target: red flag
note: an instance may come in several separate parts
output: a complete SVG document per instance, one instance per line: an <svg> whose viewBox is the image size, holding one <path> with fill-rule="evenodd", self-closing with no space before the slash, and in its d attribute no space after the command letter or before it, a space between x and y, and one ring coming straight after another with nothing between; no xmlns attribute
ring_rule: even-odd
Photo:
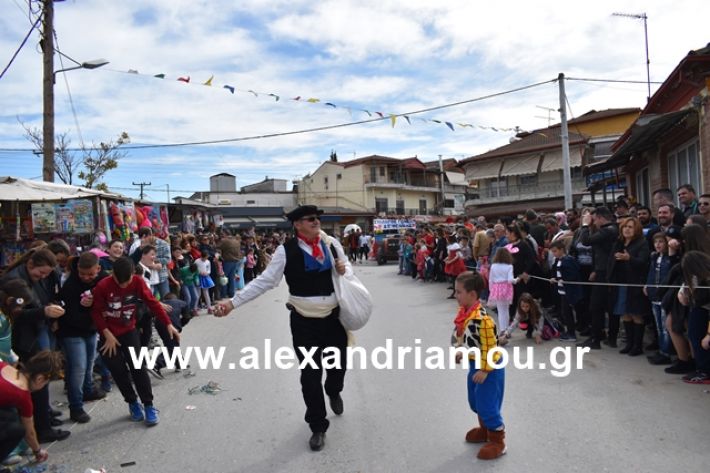
<svg viewBox="0 0 710 473"><path fill-rule="evenodd" d="M176 80L178 81L182 81L188 83L190 82L190 76L185 77L180 77Z"/></svg>

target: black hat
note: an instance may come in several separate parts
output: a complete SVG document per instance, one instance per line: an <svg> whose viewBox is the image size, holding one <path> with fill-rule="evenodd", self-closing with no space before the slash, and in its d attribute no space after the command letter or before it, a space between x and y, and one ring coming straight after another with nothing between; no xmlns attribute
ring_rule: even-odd
<svg viewBox="0 0 710 473"><path fill-rule="evenodd" d="M673 225L672 225L665 231L665 235L669 238L680 240L682 239L681 234L681 227Z"/></svg>
<svg viewBox="0 0 710 473"><path fill-rule="evenodd" d="M313 205L303 205L298 207L297 207L287 214L285 215L292 223L306 216L313 215L320 216L325 212Z"/></svg>

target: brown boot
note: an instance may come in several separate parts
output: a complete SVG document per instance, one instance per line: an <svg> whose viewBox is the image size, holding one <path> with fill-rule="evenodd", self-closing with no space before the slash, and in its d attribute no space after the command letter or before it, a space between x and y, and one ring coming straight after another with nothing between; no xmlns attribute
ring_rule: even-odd
<svg viewBox="0 0 710 473"><path fill-rule="evenodd" d="M492 431L488 431L489 442L482 446L477 455L479 459L487 460L491 460L499 457L506 453L506 447L504 442L505 434L505 430L497 431Z"/></svg>
<svg viewBox="0 0 710 473"><path fill-rule="evenodd" d="M488 441L488 432L479 415L478 419L479 423L479 427L474 428L467 432L465 439L467 443L482 443Z"/></svg>

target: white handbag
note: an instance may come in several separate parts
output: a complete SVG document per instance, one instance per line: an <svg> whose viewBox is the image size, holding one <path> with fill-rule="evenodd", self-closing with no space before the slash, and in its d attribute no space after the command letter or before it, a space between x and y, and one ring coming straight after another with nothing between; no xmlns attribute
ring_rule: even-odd
<svg viewBox="0 0 710 473"><path fill-rule="evenodd" d="M340 309L339 318L341 323L347 331L352 331L359 330L368 322L373 309L373 303L372 298L369 292L362 282L353 274L347 276L338 274L335 268L335 249L331 242L329 246L331 262L333 266L332 273L333 284L336 296L338 300ZM338 258L345 258L345 254L338 254Z"/></svg>

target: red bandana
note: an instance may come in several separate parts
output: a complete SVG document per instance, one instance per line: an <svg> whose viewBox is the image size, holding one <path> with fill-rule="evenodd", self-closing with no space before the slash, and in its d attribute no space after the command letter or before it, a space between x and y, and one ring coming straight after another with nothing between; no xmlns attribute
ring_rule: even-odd
<svg viewBox="0 0 710 473"><path fill-rule="evenodd" d="M324 259L324 255L320 243L320 236L316 237L314 240L310 240L305 237L298 232L297 237L311 247L312 251L312 255L315 259L320 261Z"/></svg>
<svg viewBox="0 0 710 473"><path fill-rule="evenodd" d="M473 312L479 309L481 305L478 301L473 307L467 308L462 306L460 307L454 322L455 322L457 336L462 336L465 328L464 324L466 320Z"/></svg>

